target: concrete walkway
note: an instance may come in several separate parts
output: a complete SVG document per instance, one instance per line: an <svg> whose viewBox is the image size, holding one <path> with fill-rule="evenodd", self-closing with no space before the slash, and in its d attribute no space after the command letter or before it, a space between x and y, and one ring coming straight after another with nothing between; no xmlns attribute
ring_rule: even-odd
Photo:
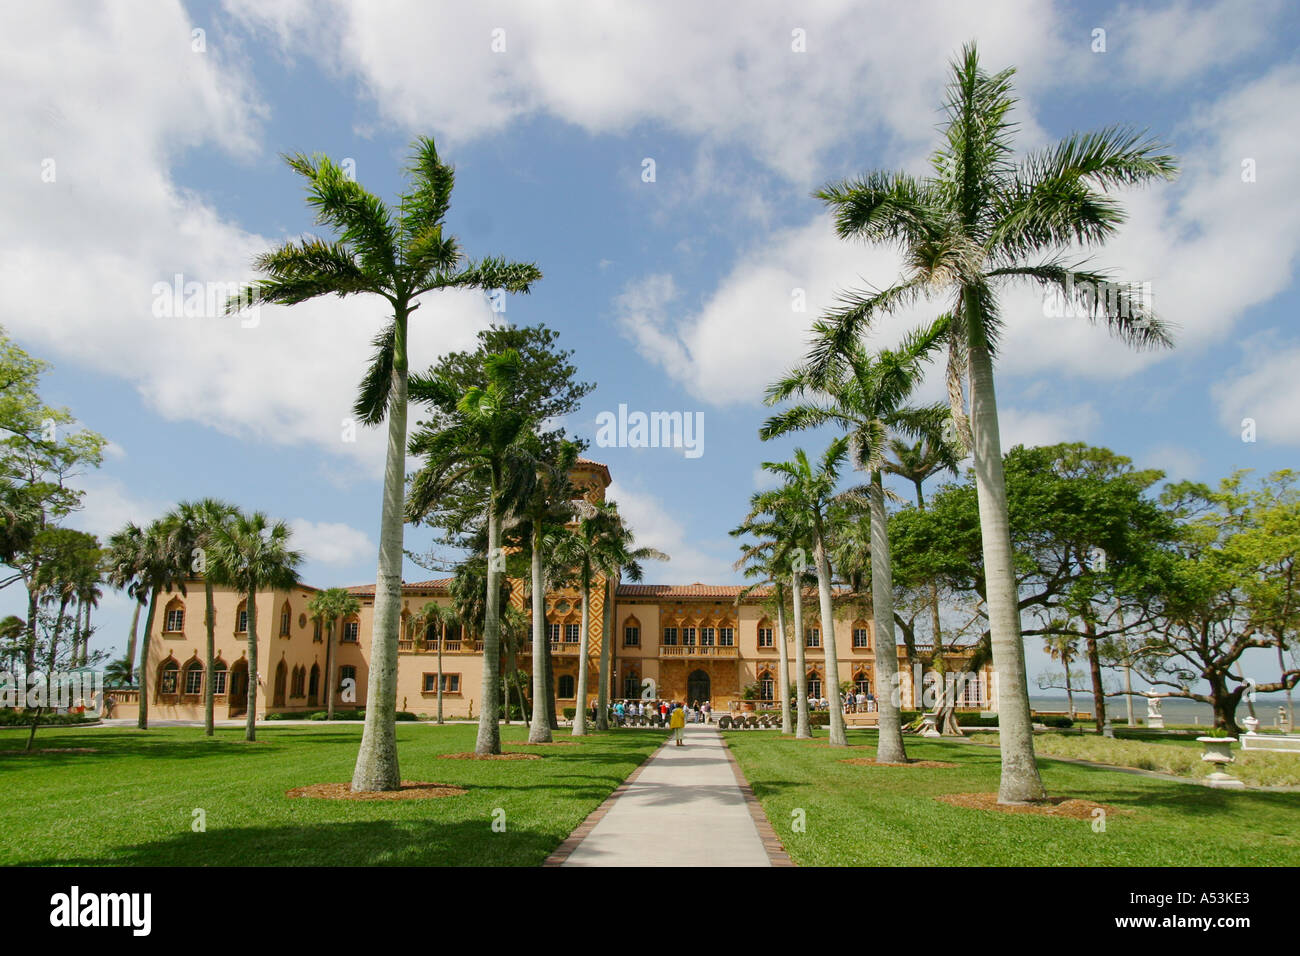
<svg viewBox="0 0 1300 956"><path fill-rule="evenodd" d="M790 865L777 839L714 726L688 724L683 748L667 743L634 773L548 860L549 865L582 866L753 866Z"/></svg>

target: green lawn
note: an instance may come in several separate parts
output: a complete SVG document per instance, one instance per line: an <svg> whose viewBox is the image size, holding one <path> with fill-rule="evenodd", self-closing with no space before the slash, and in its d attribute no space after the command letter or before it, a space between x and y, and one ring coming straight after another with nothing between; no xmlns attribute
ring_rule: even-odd
<svg viewBox="0 0 1300 956"><path fill-rule="evenodd" d="M872 750L843 751L826 747L824 733L814 742L781 739L774 731L726 732L727 740L790 856L800 865L880 865L1221 866L1300 865L1300 793L1231 792L1041 759L1040 769L1050 794L1088 799L1133 813L1107 815L1105 833L1093 832L1093 821L967 809L934 800L940 794L997 791L999 772L998 750L955 742L907 741L909 757L958 763L957 769L934 769L857 766L841 762L848 757L874 756L875 731L849 731L849 744L871 744ZM807 831L792 832L793 812L802 808Z"/></svg>
<svg viewBox="0 0 1300 956"><path fill-rule="evenodd" d="M39 732L36 747L94 747L97 754L13 755L26 741L26 729L0 730L0 865L538 865L663 740L662 732L627 730L589 738L576 745L530 748L545 755L542 760L480 761L438 759L440 753L472 751L477 727L397 724L403 779L455 784L470 790L466 795L429 800L347 801L284 797L285 790L301 785L350 780L361 732L360 726L259 727L259 742L246 744L239 729L219 729L211 740L197 728L170 728L147 731L52 729ZM524 728L503 727L505 744L526 740ZM195 808L206 810L206 833L191 830ZM493 810L505 810L505 832L492 832Z"/></svg>

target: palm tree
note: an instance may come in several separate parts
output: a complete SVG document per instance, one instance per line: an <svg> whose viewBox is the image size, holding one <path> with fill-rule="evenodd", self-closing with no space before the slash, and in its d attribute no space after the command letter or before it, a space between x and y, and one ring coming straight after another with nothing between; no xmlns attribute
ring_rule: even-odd
<svg viewBox="0 0 1300 956"><path fill-rule="evenodd" d="M834 622L831 572L826 553L827 532L826 519L828 507L834 498L840 470L848 453L848 439L842 437L832 441L815 467L802 449L796 449L794 459L788 462L763 462L763 469L784 479L784 485L776 490L759 493L755 499L759 512L803 512L810 528L814 562L818 583L821 623L826 672L825 679L832 691L832 697L838 698L839 671ZM828 741L832 746L847 746L843 709L838 703L830 707L830 727ZM801 617L801 607L796 597L796 615Z"/></svg>
<svg viewBox="0 0 1300 956"><path fill-rule="evenodd" d="M147 588L143 586L138 574L138 557L142 547L143 532L136 524L131 523L110 537L105 561L107 582L116 589L123 590L135 600L125 656L127 663L126 685L134 682L134 664L140 611L146 605L148 598Z"/></svg>
<svg viewBox="0 0 1300 956"><path fill-rule="evenodd" d="M229 313L251 304L293 305L324 295L374 294L385 299L393 318L374 340L375 354L353 410L366 425L377 426L388 416L388 435L366 717L352 785L357 792L399 789L395 723L397 658L401 608L408 369L408 321L426 293L449 289L496 289L525 293L542 275L534 264L509 263L499 257L468 262L454 236L443 234L454 181L454 170L440 159L432 138L420 137L414 143L407 188L396 211L350 178L345 169L325 157L287 156L286 162L307 181L309 204L316 210L317 222L334 230L339 237L332 243L311 236L258 256L255 268L265 276L226 305Z"/></svg>
<svg viewBox="0 0 1300 956"><path fill-rule="evenodd" d="M1063 665L1069 712L1069 716L1073 719L1075 712L1073 697L1071 666L1077 655L1077 640L1074 636L1066 634L1056 634L1043 637L1045 648L1052 660L1060 661Z"/></svg>
<svg viewBox="0 0 1300 956"><path fill-rule="evenodd" d="M789 667L785 620L785 577L788 570L788 557L779 540L772 538L742 548L742 557L733 565L736 570L743 570L746 577L755 580L741 590L735 601L737 605L759 589L768 588L777 618L776 639L779 657L778 691L781 703L782 733L788 735L794 732L790 703ZM732 536L747 533L747 528L732 529Z"/></svg>
<svg viewBox="0 0 1300 956"><path fill-rule="evenodd" d="M185 530L183 535L193 543L192 569L203 577L205 596L205 621L206 643L204 695L205 735L214 736L215 695L212 677L215 660L215 608L213 580L206 570L209 550L218 532L237 517L238 510L234 505L212 498L205 498L198 501L180 503L173 514Z"/></svg>
<svg viewBox="0 0 1300 956"><path fill-rule="evenodd" d="M300 553L289 549L288 543L292 533L286 523L269 519L263 511L250 514L240 513L214 531L209 542L208 574L214 582L244 592L247 612L249 703L246 719L245 739L250 742L256 740L256 713L258 680L257 595L258 590L285 591L298 584L297 567L303 558Z"/></svg>
<svg viewBox="0 0 1300 956"><path fill-rule="evenodd" d="M124 657L112 661L105 666L105 683L110 686L118 686L129 685L133 679L131 663L128 658Z"/></svg>
<svg viewBox="0 0 1300 956"><path fill-rule="evenodd" d="M501 582L504 576L505 552L501 545L502 525L530 496L536 479L536 445L532 422L509 401L521 368L518 352L509 350L485 358L486 385L472 387L462 395L448 378L417 376L410 381L410 396L452 415L441 428L423 427L410 441L411 454L425 456L426 464L412 479L408 512L413 522L425 519L441 497L456 488L460 482L488 473L485 615L483 633L483 694L475 753L500 754L499 699Z"/></svg>
<svg viewBox="0 0 1300 956"><path fill-rule="evenodd" d="M134 558L134 569L132 576L140 593L148 593L148 606L140 652L140 670L138 716L138 729L148 730L149 654L152 630L160 593L178 590L184 596L189 572L189 553L173 519L163 518L153 522L143 531L131 522L118 533L122 542L134 542L139 546Z"/></svg>
<svg viewBox="0 0 1300 956"><path fill-rule="evenodd" d="M766 400L769 405L795 398L812 398L771 417L760 429L760 438L767 440L795 431L834 422L846 430L854 466L866 472L869 478L870 544L873 619L875 624L879 708L878 761L884 763L906 762L899 702L893 690L899 686L894 628L893 584L882 472L890 430L937 432L936 421L945 410L932 407L921 409L905 408L903 404L921 383L923 365L948 331L949 317L942 316L925 329L908 334L897 350L883 350L873 357L860 340L852 341L844 354L835 356L816 371L802 366L768 389Z"/></svg>
<svg viewBox="0 0 1300 956"><path fill-rule="evenodd" d="M1137 347L1170 345L1169 333L1144 302L1112 283L1109 273L1085 268L1066 257L1075 245L1095 246L1114 234L1125 214L1108 190L1174 177L1177 161L1140 132L1120 127L1074 135L1015 162L1009 114L1014 105L1010 68L991 75L980 67L975 45L969 44L952 64L942 144L933 156L933 175L922 179L902 172L874 172L860 179L828 185L816 194L833 210L839 236L897 245L903 252L906 275L888 288L847 294L841 306L815 325L814 367L844 352L878 317L925 298L945 297L953 320L949 336L948 393L963 444L973 449L983 544L993 662L998 675L1002 773L998 801L1009 804L1036 802L1046 798L1034 757L1027 681L1010 540L992 364L1003 326L996 293L1006 284L1025 281L1059 295L1093 322L1104 321L1115 334ZM970 417L965 414L962 378L969 379Z"/></svg>
<svg viewBox="0 0 1300 956"><path fill-rule="evenodd" d="M460 625L460 618L455 607L441 607L430 605L433 609L430 615L430 622L437 621L439 633L437 663L436 722L440 725L444 724L443 705L443 666L442 657L446 638L451 629Z"/></svg>
<svg viewBox="0 0 1300 956"><path fill-rule="evenodd" d="M323 685L326 690L326 719L332 721L334 714L334 705L337 685L335 679L335 624L359 613L361 606L359 600L345 589L336 587L315 593L308 604L308 610L315 619L321 621L325 633L326 665Z"/></svg>

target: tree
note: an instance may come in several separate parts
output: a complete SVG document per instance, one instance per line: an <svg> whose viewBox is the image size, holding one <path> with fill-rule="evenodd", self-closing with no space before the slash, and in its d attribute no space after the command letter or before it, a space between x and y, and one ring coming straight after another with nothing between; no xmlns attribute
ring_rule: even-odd
<svg viewBox="0 0 1300 956"><path fill-rule="evenodd" d="M174 515L183 528L183 537L193 543L192 569L203 577L205 597L205 678L204 687L205 736L214 736L214 720L215 698L212 676L215 663L215 607L213 581L207 571L207 553L218 533L238 516L238 510L234 505L212 498L205 498L198 501L179 503Z"/></svg>
<svg viewBox="0 0 1300 956"><path fill-rule="evenodd" d="M868 475L866 495L869 504L872 608L876 636L879 710L878 761L886 764L907 762L899 707L896 644L894 632L893 586L882 474L890 431L937 435L944 419L942 408L906 408L904 403L921 382L923 365L948 331L950 318L945 315L926 328L909 334L897 350L883 350L873 356L859 340L850 341L845 352L830 357L815 369L803 366L769 388L766 401L770 405L797 398L804 400L767 420L759 432L764 441L794 431L835 423L846 431L852 464Z"/></svg>
<svg viewBox="0 0 1300 956"><path fill-rule="evenodd" d="M334 720L334 705L337 689L335 655L335 627L338 622L359 613L361 606L359 600L345 589L336 587L315 593L308 604L308 612L323 625L326 649L326 665L323 685L326 691L326 720Z"/></svg>
<svg viewBox="0 0 1300 956"><path fill-rule="evenodd" d="M337 232L333 242L311 237L289 242L258 257L255 268L265 276L227 304L228 313L252 304L294 305L324 295L376 294L392 309L392 321L375 337L373 361L361 384L354 412L363 423L375 427L388 417L388 436L365 725L352 783L353 791L395 790L401 786L396 743L396 678L401 605L408 375L408 321L426 293L469 288L525 293L542 275L534 264L509 263L499 257L467 262L457 240L443 231L454 182L454 170L439 158L433 139L423 136L414 142L407 186L395 211L351 178L346 170L326 157L288 156L287 164L307 181L308 203L316 210L317 223Z"/></svg>
<svg viewBox="0 0 1300 956"><path fill-rule="evenodd" d="M459 394L456 383L441 376L421 376L411 379L411 396L451 416L441 426L425 425L411 438L411 454L425 457L426 463L412 479L408 512L413 523L426 520L436 501L466 478L488 474L486 602L483 635L483 695L475 753L500 754L499 702L501 583L504 577L506 554L501 545L501 524L528 500L536 480L537 448L531 420L510 402L513 383L522 370L518 353L511 350L488 358L485 364L486 382Z"/></svg>
<svg viewBox="0 0 1300 956"><path fill-rule="evenodd" d="M744 572L745 578L756 579L738 593L735 604L739 605L741 601L761 588L767 589L770 595L769 603L775 611L777 625L774 641L778 648L779 662L778 692L780 699L782 734L789 735L794 732L791 712L789 670L785 615L785 580L789 570L789 557L781 542L773 537L742 548L742 554L733 567ZM745 533L748 529L741 527L729 532L734 536Z"/></svg>
<svg viewBox="0 0 1300 956"><path fill-rule="evenodd" d="M213 531L209 544L208 573L215 583L233 588L245 594L247 617L249 704L246 719L245 740L256 741L256 714L258 679L257 594L258 590L286 591L298 583L297 568L302 559L301 554L288 548L291 531L286 523L272 520L262 511L238 515Z"/></svg>
<svg viewBox="0 0 1300 956"><path fill-rule="evenodd" d="M1071 667L1076 658L1077 651L1074 638L1067 634L1057 634L1043 638L1045 648L1052 660L1061 662L1064 671L1063 675L1064 687L1067 693L1069 716L1073 719L1075 712Z"/></svg>
<svg viewBox="0 0 1300 956"><path fill-rule="evenodd" d="M125 683L130 684L134 679L134 667L140 611L148 603L148 589L139 575L140 568L138 560L143 544L143 531L136 524L130 523L109 538L106 559L106 579L111 586L118 590L124 590L134 600L134 604L125 657L126 667Z"/></svg>
<svg viewBox="0 0 1300 956"><path fill-rule="evenodd" d="M190 550L174 519L164 518L155 521L142 530L131 522L118 533L121 541L134 541L138 548L134 556L133 577L140 591L148 594L148 607L140 653L140 687L138 711L138 729L148 730L149 671L148 666L152 631L160 593L179 590L184 596L189 572Z"/></svg>
<svg viewBox="0 0 1300 956"><path fill-rule="evenodd" d="M988 587L992 650L998 681L1002 773L998 802L1018 805L1046 799L1034 756L1027 681L1015 588L993 371L1003 323L996 295L1008 283L1028 283L1047 290L1072 310L1139 347L1170 345L1169 333L1138 295L1113 283L1108 273L1085 268L1066 257L1075 246L1095 246L1113 235L1125 214L1108 190L1174 177L1177 162L1141 133L1120 126L1072 136L1016 161L1013 152L1011 68L990 75L980 66L975 44L968 44L952 65L941 146L933 153L931 177L877 171L859 179L825 186L817 195L834 210L836 231L842 238L897 245L904 255L906 275L885 289L852 293L815 328L814 365L842 353L880 316L924 299L945 296L954 319L949 335L948 391L962 444L973 449ZM969 389L970 417L966 417L963 377Z"/></svg>
<svg viewBox="0 0 1300 956"><path fill-rule="evenodd" d="M848 438L839 438L832 441L815 467L803 449L796 449L793 460L788 462L764 462L761 468L783 479L784 485L778 489L758 494L751 512L801 512L808 516L819 595L821 626L826 669L825 682L833 689L838 685L839 673L834 622L831 572L826 553L827 532L826 521L829 505L836 495L835 490L848 450ZM828 741L832 746L847 746L842 706L830 707L830 727ZM796 634L796 640L801 643L803 634ZM796 617L800 609L796 602Z"/></svg>

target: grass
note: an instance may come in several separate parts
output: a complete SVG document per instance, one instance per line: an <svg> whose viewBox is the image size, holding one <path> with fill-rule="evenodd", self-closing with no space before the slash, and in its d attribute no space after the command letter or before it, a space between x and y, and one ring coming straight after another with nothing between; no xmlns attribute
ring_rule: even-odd
<svg viewBox="0 0 1300 956"><path fill-rule="evenodd" d="M1300 794L1227 791L1042 759L1039 766L1049 794L1089 799L1128 813L1107 814L1104 832L1093 832L1093 821L985 811L947 805L933 798L941 794L997 791L1000 756L995 749L954 742L907 740L911 758L959 763L953 770L858 766L840 762L849 757L873 756L873 750L843 751L826 747L824 735L813 742L784 739L769 731L726 732L727 740L772 824L792 858L800 865L903 866L1248 866L1300 864ZM875 744L875 731L850 730L849 744ZM794 832L795 810L804 810L805 832Z"/></svg>
<svg viewBox="0 0 1300 956"><path fill-rule="evenodd" d="M479 761L438 759L438 754L473 750L476 726L397 724L402 778L467 787L467 795L432 800L354 801L285 798L285 791L301 785L350 780L361 732L361 726L259 727L257 743L244 743L241 729L218 729L214 738L204 738L201 728L162 728L144 732L134 730L53 728L38 733L38 748L96 748L98 753L20 755L26 730L0 731L0 865L272 865L283 866L388 865L537 865L663 741L662 732L629 730L589 738L574 746L526 748L545 754L543 760ZM527 739L525 727L503 727L505 750ZM206 812L206 833L192 830L196 807ZM492 831L496 809L504 810L505 832Z"/></svg>
<svg viewBox="0 0 1300 956"><path fill-rule="evenodd" d="M1103 737L1048 733L1035 734L1035 749L1038 754L1088 760L1114 765L1161 772L1197 779L1206 777L1218 768L1200 759L1205 747L1192 737L1169 737L1161 739L1154 734L1144 735L1144 739L1107 739ZM1236 761L1223 769L1250 786L1300 786L1300 755L1276 752L1243 751L1235 744L1232 751ZM972 741L997 744L997 734L971 734Z"/></svg>

